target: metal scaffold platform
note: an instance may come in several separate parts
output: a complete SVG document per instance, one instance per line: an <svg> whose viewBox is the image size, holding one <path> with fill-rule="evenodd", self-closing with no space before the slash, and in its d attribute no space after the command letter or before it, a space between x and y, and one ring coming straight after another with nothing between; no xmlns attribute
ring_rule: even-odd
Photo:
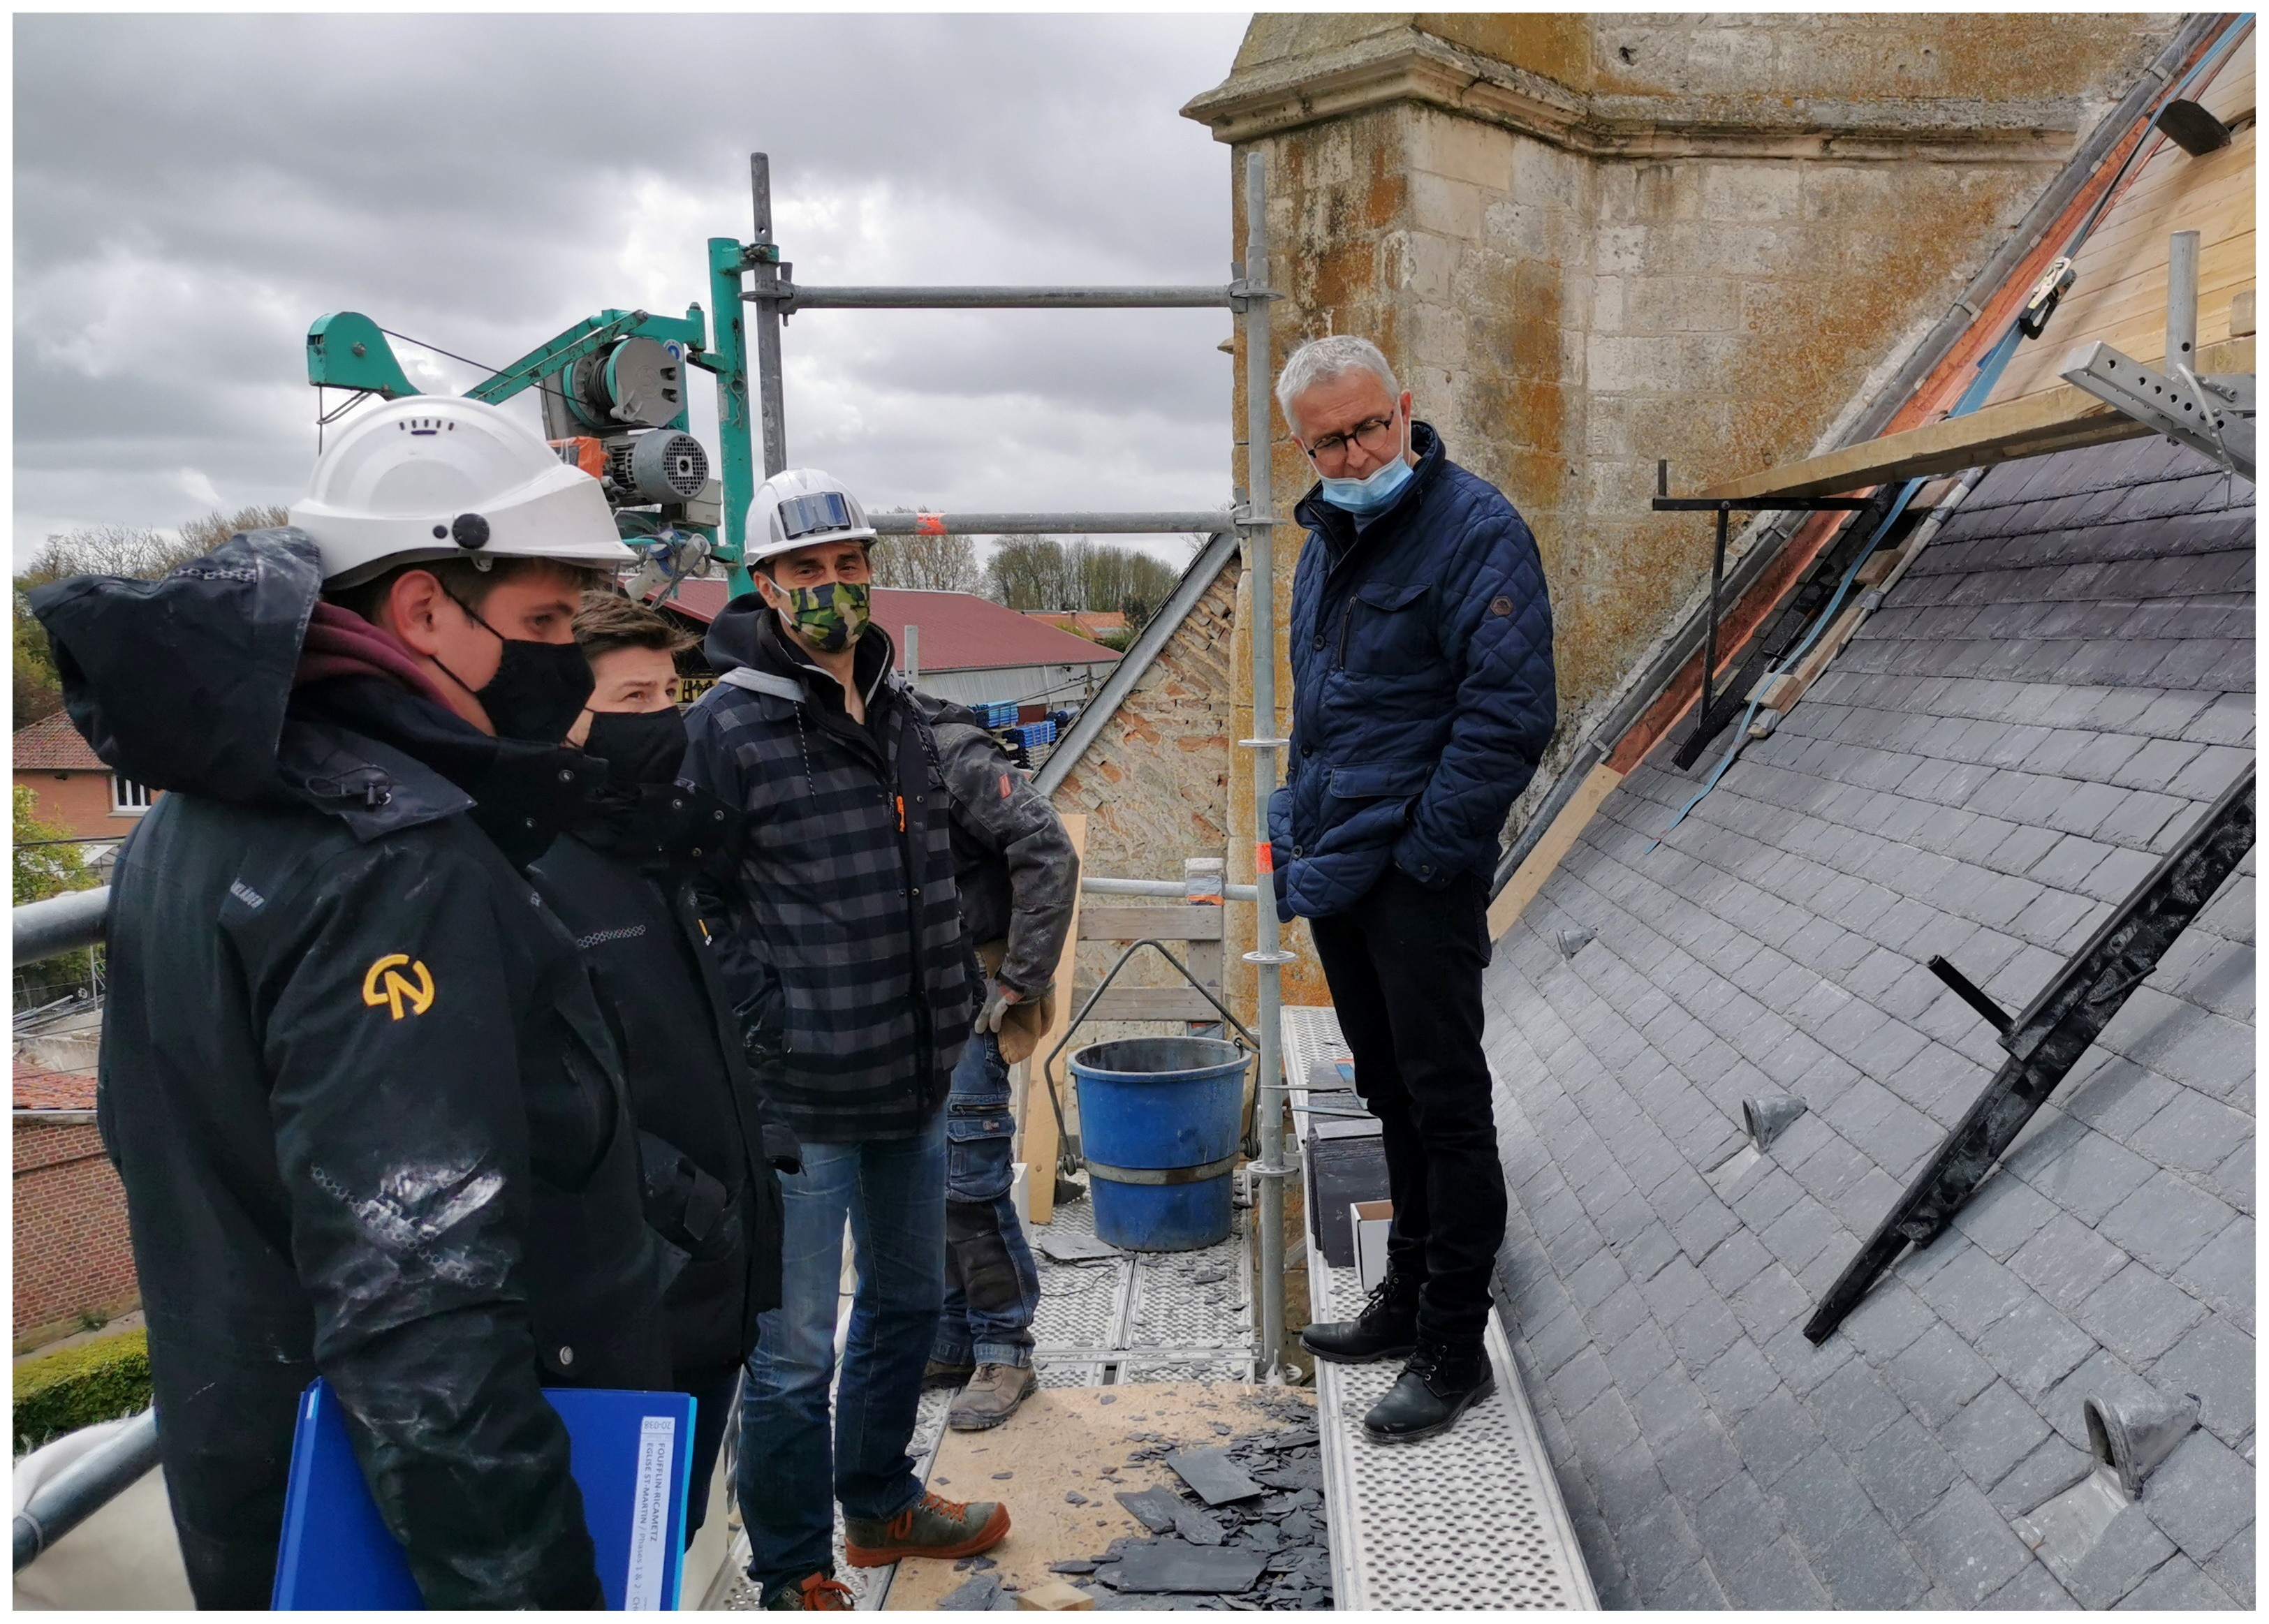
<svg viewBox="0 0 2269 1624"><path fill-rule="evenodd" d="M1317 1362L1318 1405L1336 1601L1341 1610L1596 1609L1599 1603L1502 1327L1493 1314L1486 1338L1497 1392L1467 1413L1450 1433L1415 1444L1374 1444L1362 1433L1362 1418L1400 1374L1398 1362L1349 1367ZM1305 1114L1309 1070L1347 1054L1333 1010L1301 1006L1282 1011L1284 1059L1296 1118ZM1312 1321L1353 1318L1364 1300L1355 1268L1333 1268L1311 1235L1307 1252Z"/></svg>

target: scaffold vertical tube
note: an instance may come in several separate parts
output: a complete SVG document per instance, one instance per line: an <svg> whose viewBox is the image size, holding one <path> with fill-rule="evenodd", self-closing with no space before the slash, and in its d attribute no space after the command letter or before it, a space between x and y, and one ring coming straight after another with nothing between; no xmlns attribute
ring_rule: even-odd
<svg viewBox="0 0 2269 1624"><path fill-rule="evenodd" d="M1268 284L1265 159L1258 150L1246 152L1244 183L1246 231L1245 279L1250 293L1244 309L1247 431L1247 510L1242 528L1250 594L1253 745L1252 754L1256 852L1255 963L1257 988L1257 1107L1261 1155L1258 1192L1261 1379L1281 1383L1286 1315L1284 1214L1284 1092L1280 1076L1280 937L1269 840L1269 802L1276 784L1275 745L1277 728L1270 461L1272 446L1270 301L1260 294Z"/></svg>
<svg viewBox="0 0 2269 1624"><path fill-rule="evenodd" d="M743 559L745 518L755 482L752 476L749 383L745 337L748 307L741 299L743 269L742 245L731 237L708 239L713 314L712 354L718 399L720 469L723 498L719 533L732 591L736 595L752 589Z"/></svg>
<svg viewBox="0 0 2269 1624"><path fill-rule="evenodd" d="M749 320L754 333L757 419L761 427L764 476L767 478L787 468L782 385L781 321L777 299L763 297L750 301ZM759 253L750 269L755 290L766 292L780 282L770 190L768 154L758 152L750 157L754 236L750 246Z"/></svg>

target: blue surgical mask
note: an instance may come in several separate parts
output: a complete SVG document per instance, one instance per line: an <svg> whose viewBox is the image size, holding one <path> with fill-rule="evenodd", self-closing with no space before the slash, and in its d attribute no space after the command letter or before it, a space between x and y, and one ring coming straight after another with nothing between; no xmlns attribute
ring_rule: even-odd
<svg viewBox="0 0 2269 1624"><path fill-rule="evenodd" d="M1394 501L1414 472L1407 460L1410 432L1407 422L1404 451L1364 478L1320 476L1322 499L1357 517L1369 517L1383 511Z"/></svg>

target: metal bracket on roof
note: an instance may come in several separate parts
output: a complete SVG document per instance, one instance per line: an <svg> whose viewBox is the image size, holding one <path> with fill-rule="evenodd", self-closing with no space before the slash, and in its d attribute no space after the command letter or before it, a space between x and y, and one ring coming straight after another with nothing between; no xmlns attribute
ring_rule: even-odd
<svg viewBox="0 0 2269 1624"><path fill-rule="evenodd" d="M1803 1332L1814 1344L1822 1342L1862 1300L1873 1283L1910 1244L1927 1245L1941 1233L2017 1135L2250 850L2255 840L2255 769L2251 764L2172 852L2169 853L1999 1038L2010 1057L1828 1292Z"/></svg>
<svg viewBox="0 0 2269 1624"><path fill-rule="evenodd" d="M2253 391L2250 377L2202 379L2178 363L2172 378L2135 361L2100 341L2068 355L2060 376L2126 416L2200 452L2240 476L2252 481L2256 471L2254 424L2249 412Z"/></svg>

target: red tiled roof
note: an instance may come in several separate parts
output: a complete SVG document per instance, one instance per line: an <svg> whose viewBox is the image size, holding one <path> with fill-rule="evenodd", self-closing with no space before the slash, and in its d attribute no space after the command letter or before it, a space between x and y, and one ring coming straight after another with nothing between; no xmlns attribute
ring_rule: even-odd
<svg viewBox="0 0 2269 1624"><path fill-rule="evenodd" d="M72 723L67 712L60 710L13 733L12 764L14 769L108 771Z"/></svg>
<svg viewBox="0 0 2269 1624"><path fill-rule="evenodd" d="M1120 655L1098 644L972 594L876 587L872 594L872 619L902 646L904 627L912 624L920 627L919 665L926 672L1049 665L1091 665L1114 662ZM728 583L714 579L684 581L674 599L663 605L706 625L728 602Z"/></svg>
<svg viewBox="0 0 2269 1624"><path fill-rule="evenodd" d="M92 1111L95 1106L97 1077L92 1073L60 1072L43 1068L18 1060L13 1068L13 1109L17 1111Z"/></svg>

